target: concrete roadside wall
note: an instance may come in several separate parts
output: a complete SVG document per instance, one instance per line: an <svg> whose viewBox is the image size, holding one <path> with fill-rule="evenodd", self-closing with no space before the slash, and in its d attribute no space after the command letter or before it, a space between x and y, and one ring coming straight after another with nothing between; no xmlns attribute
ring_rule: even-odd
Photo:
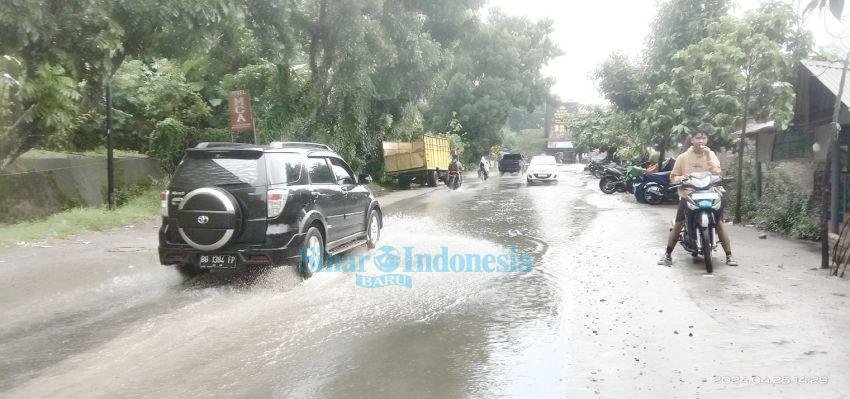
<svg viewBox="0 0 850 399"><path fill-rule="evenodd" d="M799 186L802 192L810 196L814 195L815 172L818 168L817 161L813 158L799 158L776 160L763 163L764 180L770 179L772 173L785 173ZM718 151L716 152L723 171L731 170L731 165L736 162L737 155L730 151ZM754 162L751 149L745 153L744 162L748 167L753 168Z"/></svg>
<svg viewBox="0 0 850 399"><path fill-rule="evenodd" d="M106 203L107 183L107 168L105 156L88 156L45 153L32 156L25 155L0 174L0 223L7 224L42 217L78 206L99 206ZM156 160L145 157L115 157L115 187L133 186L151 179L158 179L163 177Z"/></svg>

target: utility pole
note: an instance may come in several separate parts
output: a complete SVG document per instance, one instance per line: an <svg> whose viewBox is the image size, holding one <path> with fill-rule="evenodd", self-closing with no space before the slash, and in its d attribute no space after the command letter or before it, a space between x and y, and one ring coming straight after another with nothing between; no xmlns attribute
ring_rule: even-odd
<svg viewBox="0 0 850 399"><path fill-rule="evenodd" d="M106 108L107 150L107 197L109 209L114 210L115 208L114 181L114 162L113 155L112 132L112 107L111 78L107 78L105 87L106 97Z"/></svg>
<svg viewBox="0 0 850 399"><path fill-rule="evenodd" d="M839 121L843 92L850 55L849 51L843 62L839 88L835 100L831 125L833 129L833 134L827 155L829 159L824 171L824 183L821 198L821 268L829 268L829 233L838 231L838 196L840 173L839 146L838 141L840 137L841 126ZM826 219L827 206L826 189L830 193L828 207L830 218L828 224Z"/></svg>
<svg viewBox="0 0 850 399"><path fill-rule="evenodd" d="M843 62L839 88L836 98L832 118L833 136L829 154L830 158L831 174L830 209L830 232L838 233L839 187L839 183L841 172L841 167L839 154L840 150L839 140L840 138L841 126L839 119L847 70L850 59L850 52L848 52Z"/></svg>

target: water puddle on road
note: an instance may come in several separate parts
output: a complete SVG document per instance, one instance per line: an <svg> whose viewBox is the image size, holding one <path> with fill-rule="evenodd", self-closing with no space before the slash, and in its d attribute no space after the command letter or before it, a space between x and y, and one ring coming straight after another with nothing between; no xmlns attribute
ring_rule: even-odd
<svg viewBox="0 0 850 399"><path fill-rule="evenodd" d="M370 396L381 392L394 396L404 393L433 397L482 396L563 392L568 352L559 315L563 292L564 266L570 257L571 239L593 217L594 207L577 201L576 187L564 185L526 187L515 179L487 181L500 189L477 187L416 200L387 216L378 248L359 248L346 254L356 267L349 271L341 259L338 270L331 267L302 282L292 268L276 268L246 280L199 279L186 285L175 284L147 302L149 307L113 327L98 343L73 347L66 356L37 365L8 392L15 396L86 396L93 382L105 396L171 396L227 394L249 396L331 397ZM508 260L529 257L531 270L506 269L490 271L483 266L486 256ZM47 348L64 344L40 340ZM430 261L431 271L416 269ZM95 295L102 303L109 297Z"/></svg>

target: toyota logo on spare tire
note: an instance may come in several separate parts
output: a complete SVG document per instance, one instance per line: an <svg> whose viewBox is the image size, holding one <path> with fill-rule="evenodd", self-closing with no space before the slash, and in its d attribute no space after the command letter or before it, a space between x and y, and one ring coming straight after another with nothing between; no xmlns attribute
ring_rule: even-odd
<svg viewBox="0 0 850 399"><path fill-rule="evenodd" d="M186 243L194 248L205 251L212 251L223 247L235 238L242 219L241 211L235 197L225 190L215 187L204 187L191 191L184 196L178 207L178 233Z"/></svg>

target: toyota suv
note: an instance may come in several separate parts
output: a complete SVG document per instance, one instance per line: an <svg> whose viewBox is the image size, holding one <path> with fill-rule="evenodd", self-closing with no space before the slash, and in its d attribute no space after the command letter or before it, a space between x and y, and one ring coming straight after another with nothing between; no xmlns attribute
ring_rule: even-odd
<svg viewBox="0 0 850 399"><path fill-rule="evenodd" d="M520 173L524 166L524 162L521 154L505 154L499 162L499 169L500 175L504 175L504 173Z"/></svg>
<svg viewBox="0 0 850 399"><path fill-rule="evenodd" d="M356 177L347 163L327 146L314 143L274 142L267 146L233 143L202 143L186 151L166 191L161 194L162 225L159 231L159 258L162 265L174 265L184 277L189 278L213 269L259 266L295 265L303 276L307 277L322 266L326 255L333 255L363 245L374 247L379 238L382 225L381 206L364 184L372 181L370 176Z"/></svg>

